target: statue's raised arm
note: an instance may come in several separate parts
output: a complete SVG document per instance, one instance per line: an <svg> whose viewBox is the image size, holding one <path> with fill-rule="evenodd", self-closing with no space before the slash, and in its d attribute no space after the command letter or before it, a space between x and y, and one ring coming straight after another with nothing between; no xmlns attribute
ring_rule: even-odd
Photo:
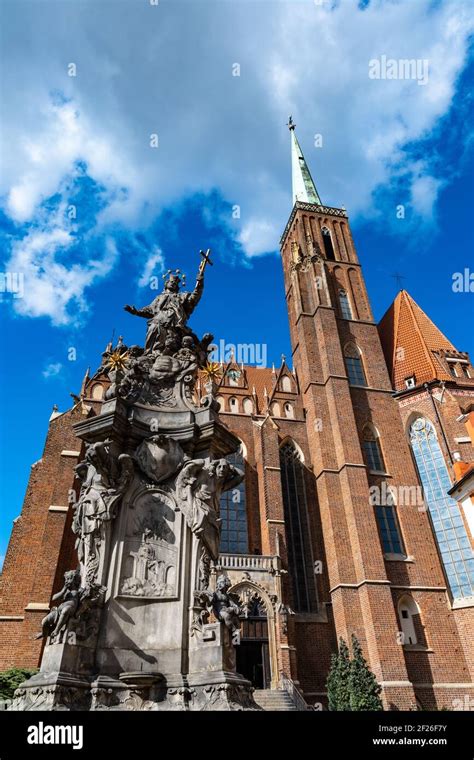
<svg viewBox="0 0 474 760"><path fill-rule="evenodd" d="M210 258L210 248L205 252L201 250L200 254L202 257L199 267L194 290L187 295L186 304L186 308L188 315L190 315L199 302L201 298L204 288L204 272L207 265L213 266L213 263Z"/></svg>

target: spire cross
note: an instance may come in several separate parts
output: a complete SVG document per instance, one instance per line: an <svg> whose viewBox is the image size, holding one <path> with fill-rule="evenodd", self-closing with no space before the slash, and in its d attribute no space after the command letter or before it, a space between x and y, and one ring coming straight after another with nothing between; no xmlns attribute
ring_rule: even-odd
<svg viewBox="0 0 474 760"><path fill-rule="evenodd" d="M201 250L200 251L200 255L203 257L199 267L199 274L202 274L207 264L213 266L213 262L210 260L210 256L211 250L209 249L205 252Z"/></svg>
<svg viewBox="0 0 474 760"><path fill-rule="evenodd" d="M399 273L397 272L396 272L390 276L393 278L394 278L399 288L402 289L402 280L407 279Z"/></svg>
<svg viewBox="0 0 474 760"><path fill-rule="evenodd" d="M296 125L293 121L291 114L288 119L288 123L287 125L290 131L295 129Z"/></svg>

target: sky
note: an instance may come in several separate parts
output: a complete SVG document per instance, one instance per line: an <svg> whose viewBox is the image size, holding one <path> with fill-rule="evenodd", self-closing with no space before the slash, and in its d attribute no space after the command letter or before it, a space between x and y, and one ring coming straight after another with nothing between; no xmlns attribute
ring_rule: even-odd
<svg viewBox="0 0 474 760"><path fill-rule="evenodd" d="M62 411L70 406L88 365L94 371L112 334L143 345L146 323L124 312L126 302L144 306L154 297L149 278L173 267L184 270L191 285L198 267L200 249L211 248L214 265L206 270L205 294L191 321L196 333L210 332L227 343L250 343L265 347L268 365L290 352L278 243L292 207L288 116L292 113L300 143L324 204L346 207L376 320L380 319L402 284L458 349L473 352L473 293L453 290L453 275L472 271L474 146L472 113L474 4L469 0L87 0L4 0L1 7L2 111L0 193L0 309L2 316L0 367L2 410L0 421L0 566L5 553L13 520L20 513L31 465L41 457L53 403ZM403 68L403 60L414 61L413 68Z"/></svg>

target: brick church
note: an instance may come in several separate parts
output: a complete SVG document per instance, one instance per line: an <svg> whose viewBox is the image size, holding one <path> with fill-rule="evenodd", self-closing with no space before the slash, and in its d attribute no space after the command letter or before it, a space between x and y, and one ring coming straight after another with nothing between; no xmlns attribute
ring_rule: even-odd
<svg viewBox="0 0 474 760"><path fill-rule="evenodd" d="M378 325L374 321L346 210L323 205L290 122L292 161L293 207L280 241L292 350L291 368L285 359L279 369L239 365L233 360L214 369L221 420L241 441L240 451L231 458L245 470L245 480L237 490L225 493L221 501L222 534L220 564L246 608L236 669L254 683L265 706L283 692L292 700L326 706L326 681L332 653L340 636L349 642L354 632L380 685L385 709L473 709L474 557L474 369L467 354L456 349L405 290L400 292ZM15 520L0 582L0 668L38 666L42 644L34 637L66 570L76 566L70 493L75 487L74 468L84 455L73 426L99 411L109 380L106 360L110 345L97 372L85 376L76 404L66 412L52 411L42 459L33 463L22 511Z"/></svg>

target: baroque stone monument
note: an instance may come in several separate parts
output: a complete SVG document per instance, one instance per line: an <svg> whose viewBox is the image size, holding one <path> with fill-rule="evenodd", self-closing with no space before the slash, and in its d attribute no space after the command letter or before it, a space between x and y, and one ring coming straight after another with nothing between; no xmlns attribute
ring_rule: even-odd
<svg viewBox="0 0 474 760"><path fill-rule="evenodd" d="M235 672L235 646L239 640L239 600L229 592L230 580L222 575L215 579L214 564L218 559L220 535L219 501L222 493L239 485L244 474L225 459L238 448L238 439L219 422L212 378L200 407L192 400L198 370L206 366L211 334L198 339L187 322L203 293L205 265L210 264L209 251L202 255L194 291L181 291L182 278L178 270L167 272L163 292L144 308L124 307L129 313L148 319L145 346L125 346L121 337L114 348L110 343L104 355L111 383L99 414L75 425L76 434L84 443L84 459L76 466L77 486L72 527L75 536L79 567L65 572L64 585L52 600L57 603L45 617L38 635L46 640L40 671L18 689L11 709L34 710L175 710L258 709L253 699L251 684Z"/></svg>

